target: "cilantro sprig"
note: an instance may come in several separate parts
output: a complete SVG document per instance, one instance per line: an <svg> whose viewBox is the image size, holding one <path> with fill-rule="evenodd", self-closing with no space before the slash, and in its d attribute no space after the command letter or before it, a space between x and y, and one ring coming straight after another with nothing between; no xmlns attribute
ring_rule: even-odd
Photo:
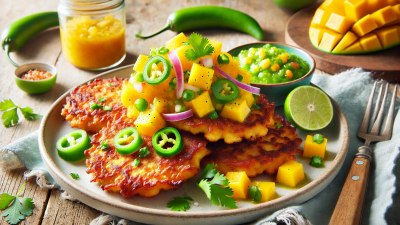
<svg viewBox="0 0 400 225"><path fill-rule="evenodd" d="M223 174L219 173L214 164L207 164L203 171L201 175L201 179L198 185L203 191L210 200L211 200L212 204L229 208L237 208L236 202L233 196L233 190L229 186L229 181Z"/></svg>
<svg viewBox="0 0 400 225"><path fill-rule="evenodd" d="M26 120L31 121L36 120L42 117L41 115L34 113L32 108L28 107L22 107L15 105L13 101L11 99L7 99L0 102L0 111L2 114L1 118L2 120L3 126L8 127L6 128L12 127L18 124L19 121L18 108Z"/></svg>
<svg viewBox="0 0 400 225"><path fill-rule="evenodd" d="M182 197L175 197L170 201L167 203L167 207L171 209L173 211L186 211L190 209L190 202L194 200L190 197L188 196L184 196Z"/></svg>
<svg viewBox="0 0 400 225"><path fill-rule="evenodd" d="M5 218L5 221L12 225L13 225L17 224L23 220L27 217L32 215L34 207L34 204L32 198L27 198L21 197L26 185L26 181L21 187L18 192L16 196L13 196L9 194L5 193L0 194L0 210L4 210L3 211L0 215L1 216Z"/></svg>
<svg viewBox="0 0 400 225"><path fill-rule="evenodd" d="M191 61L194 61L202 57L207 55L211 55L214 51L214 48L210 43L208 39L197 33L192 33L189 37L189 39L186 44L191 46L192 48L186 50L185 53L186 58Z"/></svg>

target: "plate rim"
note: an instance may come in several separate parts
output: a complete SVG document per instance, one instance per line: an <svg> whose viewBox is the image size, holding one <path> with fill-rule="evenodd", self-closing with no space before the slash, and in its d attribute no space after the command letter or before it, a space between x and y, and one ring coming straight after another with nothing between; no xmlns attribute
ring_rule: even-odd
<svg viewBox="0 0 400 225"><path fill-rule="evenodd" d="M340 149L331 163L333 165L320 177L310 182L299 189L289 194L267 202L256 204L252 207L239 208L233 209L223 209L211 212L177 212L168 210L149 208L124 202L120 202L107 201L108 198L98 198L94 193L87 189L83 189L75 182L71 183L69 178L56 164L51 158L45 146L44 139L45 128L50 116L54 110L70 93L73 89L93 80L124 70L128 68L132 68L133 64L106 71L99 74L73 87L60 96L50 107L46 114L43 118L40 125L38 138L40 154L43 160L48 168L50 173L60 186L68 186L63 189L72 189L79 192L92 200L120 209L148 215L149 216L161 216L179 219L202 218L213 218L229 216L236 214L247 213L264 210L280 208L287 201L293 200L298 195L303 195L312 190L316 189L321 186L323 182L329 182L327 185L335 178L343 164L348 151L349 139L349 131L347 119L335 101L331 98L332 103L334 107L334 111L337 115L341 130L343 130L343 143ZM97 209L94 205L80 199L80 201L87 205ZM310 199L327 187L323 187L313 195Z"/></svg>

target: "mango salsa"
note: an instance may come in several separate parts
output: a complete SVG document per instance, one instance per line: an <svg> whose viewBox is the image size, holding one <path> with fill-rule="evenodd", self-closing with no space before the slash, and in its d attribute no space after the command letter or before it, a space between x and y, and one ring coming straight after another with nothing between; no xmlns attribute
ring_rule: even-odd
<svg viewBox="0 0 400 225"><path fill-rule="evenodd" d="M305 177L304 172L303 165L295 160L291 160L286 162L282 165L279 167L278 172L276 178L276 182L291 187L296 187L298 183L299 183L304 180Z"/></svg>
<svg viewBox="0 0 400 225"><path fill-rule="evenodd" d="M214 111L215 111L209 92L206 91L204 92L193 100L191 102L194 112L197 116L201 118Z"/></svg>
<svg viewBox="0 0 400 225"><path fill-rule="evenodd" d="M164 119L160 113L155 110L149 109L143 112L140 112L137 118L134 123L136 127L136 128L141 135L149 136L149 137L153 136L155 132L164 127L165 127L166 123Z"/></svg>
<svg viewBox="0 0 400 225"><path fill-rule="evenodd" d="M202 66L196 63L193 63L193 65L191 69L190 76L188 82L188 84L201 88L203 90L209 90L211 86L213 79L214 74L214 70L210 68Z"/></svg>

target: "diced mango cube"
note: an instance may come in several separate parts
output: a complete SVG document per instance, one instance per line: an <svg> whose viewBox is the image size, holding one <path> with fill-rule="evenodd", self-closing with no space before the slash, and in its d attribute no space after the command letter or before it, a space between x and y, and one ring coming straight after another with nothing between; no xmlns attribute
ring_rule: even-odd
<svg viewBox="0 0 400 225"><path fill-rule="evenodd" d="M318 8L315 13L312 19L311 24L314 25L324 26L330 15L331 11L330 11L326 9Z"/></svg>
<svg viewBox="0 0 400 225"><path fill-rule="evenodd" d="M220 53L226 55L229 59L229 63L225 64L219 64L217 58L214 59L214 65L219 65L220 68L227 74L234 78L236 78L239 73L240 67L239 63L233 58L233 56L228 53L224 52Z"/></svg>
<svg viewBox="0 0 400 225"><path fill-rule="evenodd" d="M345 16L337 14L338 13L331 13L331 14L328 20L325 25L326 27L335 31L341 34L345 34L352 24L352 21L346 18Z"/></svg>
<svg viewBox="0 0 400 225"><path fill-rule="evenodd" d="M349 19L353 21L357 21L363 17L367 14L368 14L368 5L367 1L363 0L346 0L344 3L345 14Z"/></svg>
<svg viewBox="0 0 400 225"><path fill-rule="evenodd" d="M377 50L382 49L382 47L378 38L375 34L371 33L361 38L360 41L361 44L363 49L367 51L373 51Z"/></svg>
<svg viewBox="0 0 400 225"><path fill-rule="evenodd" d="M363 49L359 41L356 41L355 43L343 50L343 53L350 54L355 53L359 53L363 51Z"/></svg>
<svg viewBox="0 0 400 225"><path fill-rule="evenodd" d="M259 189L262 195L261 200L261 202L266 202L271 200L275 198L276 194L275 187L275 182L259 181L255 181L250 184L256 186L259 188Z"/></svg>
<svg viewBox="0 0 400 225"><path fill-rule="evenodd" d="M211 56L214 59L216 59L221 52L222 48L222 42L217 41L212 39L209 39L210 44L214 47L214 51Z"/></svg>
<svg viewBox="0 0 400 225"><path fill-rule="evenodd" d="M358 38L353 32L349 31L343 36L343 37L340 41L332 51L334 53L341 53L342 51L343 50L355 42Z"/></svg>
<svg viewBox="0 0 400 225"><path fill-rule="evenodd" d="M384 0L366 0L368 4L369 13L372 13L384 7L386 3L386 1Z"/></svg>
<svg viewBox="0 0 400 225"><path fill-rule="evenodd" d="M315 46L319 46L321 40L324 32L323 31L322 29L317 27L312 27L312 25L309 29L309 35L311 43Z"/></svg>
<svg viewBox="0 0 400 225"><path fill-rule="evenodd" d="M160 113L164 113L164 112L168 111L168 103L164 98L156 97L153 100L152 105L152 109L153 109Z"/></svg>
<svg viewBox="0 0 400 225"><path fill-rule="evenodd" d="M129 105L127 108L127 117L129 118L136 119L139 115L140 112L137 109L135 105Z"/></svg>
<svg viewBox="0 0 400 225"><path fill-rule="evenodd" d="M388 28L383 28L379 30L376 31L377 34L379 38L380 42L383 46L384 48L393 46L394 45L400 42L400 38L398 30L396 27L386 27Z"/></svg>
<svg viewBox="0 0 400 225"><path fill-rule="evenodd" d="M243 89L239 89L240 93L240 97L241 99L245 99L247 104L250 108L252 107L255 101L255 99L252 93L244 90Z"/></svg>
<svg viewBox="0 0 400 225"><path fill-rule="evenodd" d="M225 104L222 110L221 115L222 117L230 119L235 121L242 122L246 119L251 110L247 103L246 99L239 98L230 103Z"/></svg>
<svg viewBox="0 0 400 225"><path fill-rule="evenodd" d="M248 189L250 185L251 182L249 178L246 173L247 172L241 171L237 172L228 172L226 173L226 177L229 181L229 186L233 191L233 198L238 199L246 199L247 197Z"/></svg>
<svg viewBox="0 0 400 225"><path fill-rule="evenodd" d="M306 157L310 158L314 156L318 156L322 158L323 159L325 155L326 150L327 140L328 139L324 138L323 142L319 144L319 143L313 141L313 136L311 135L307 135L304 144L303 156Z"/></svg>
<svg viewBox="0 0 400 225"><path fill-rule="evenodd" d="M245 70L241 69L239 69L239 71L238 75L235 77L237 80L239 75L242 76L241 82L246 84L250 84L251 80L251 75L252 77L251 73Z"/></svg>
<svg viewBox="0 0 400 225"><path fill-rule="evenodd" d="M320 9L321 8L324 9L340 14L344 15L344 1L342 0L325 0L321 5Z"/></svg>
<svg viewBox="0 0 400 225"><path fill-rule="evenodd" d="M154 110L150 109L147 110L143 112L140 112L137 118L134 123L138 131L141 135L143 135L151 137L153 136L155 132L164 127L165 127L166 123L162 115L158 112Z"/></svg>
<svg viewBox="0 0 400 225"><path fill-rule="evenodd" d="M378 28L378 26L372 16L368 14L361 19L356 22L353 26L352 29L359 37L363 36L368 33Z"/></svg>
<svg viewBox="0 0 400 225"><path fill-rule="evenodd" d="M204 91L201 95L197 96L196 98L191 101L192 108L197 116L201 118L210 113L214 111L215 111L211 98L208 91Z"/></svg>
<svg viewBox="0 0 400 225"><path fill-rule="evenodd" d="M184 33L180 33L174 37L165 44L166 48L170 49L168 50L173 50L184 45L184 43L188 41L188 39L185 35Z"/></svg>
<svg viewBox="0 0 400 225"><path fill-rule="evenodd" d="M340 40L342 37L342 35L338 33L331 31L326 30L323 34L321 41L319 45L319 48L323 50L328 52L332 51L332 50Z"/></svg>
<svg viewBox="0 0 400 225"><path fill-rule="evenodd" d="M181 62L182 67L183 71L187 71L191 69L192 65L194 62L198 62L198 60L194 61L190 61L185 55L186 50L193 48L189 45L184 45L182 46L175 49L175 50Z"/></svg>
<svg viewBox="0 0 400 225"><path fill-rule="evenodd" d="M138 72L143 72L144 70L144 68L149 58L149 56L140 54L137 59L133 67L134 70Z"/></svg>
<svg viewBox="0 0 400 225"><path fill-rule="evenodd" d="M291 187L296 187L298 183L299 183L304 180L305 176L303 166L302 164L294 160L290 160L292 161L288 161L283 164L278 168L278 172L276 178L276 182Z"/></svg>
<svg viewBox="0 0 400 225"><path fill-rule="evenodd" d="M193 85L204 90L209 90L211 86L214 74L214 70L210 68L199 65L201 64L194 63L191 69L190 76L188 82L188 84Z"/></svg>
<svg viewBox="0 0 400 225"><path fill-rule="evenodd" d="M387 6L371 14L372 17L375 21L379 28L386 25L397 20L400 15L397 15L395 11L391 6Z"/></svg>
<svg viewBox="0 0 400 225"><path fill-rule="evenodd" d="M133 87L131 82L124 82L123 87L122 85L121 96L121 101L123 105L123 106L127 107L134 104L136 97L132 94L136 92L134 88Z"/></svg>

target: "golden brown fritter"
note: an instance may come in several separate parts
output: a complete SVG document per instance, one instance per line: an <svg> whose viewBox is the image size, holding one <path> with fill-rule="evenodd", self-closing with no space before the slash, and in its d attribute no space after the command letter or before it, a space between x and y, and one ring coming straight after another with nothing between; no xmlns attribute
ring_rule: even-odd
<svg viewBox="0 0 400 225"><path fill-rule="evenodd" d="M187 131L193 134L203 133L208 141L214 142L222 139L228 144L242 141L243 139L248 140L254 140L267 134L268 128L274 125L273 115L274 117L274 104L269 102L264 95L260 95L257 101L257 105L261 108L251 111L250 113L243 123L238 122L221 117L215 119L192 117L181 121L171 122L171 125L181 130Z"/></svg>
<svg viewBox="0 0 400 225"><path fill-rule="evenodd" d="M117 153L113 144L113 139L117 132L122 129L134 125L125 121L120 121L104 128L100 132L93 136L92 147L85 151L87 168L87 172L93 176L92 182L98 182L103 190L114 192L119 192L122 196L127 197L138 195L149 197L155 196L162 190L177 189L186 180L194 176L199 172L201 159L206 156L209 152L206 147L206 140L200 137L197 137L188 133L181 133L184 141L184 147L180 153L170 158L161 157L155 153L152 146L150 137L144 137L144 146L149 147L150 153L147 157L140 158L137 151L130 155L124 156ZM106 141L109 147L105 150L101 150L101 143ZM136 168L132 162L136 159L140 160L139 164Z"/></svg>
<svg viewBox="0 0 400 225"><path fill-rule="evenodd" d="M301 139L297 136L295 128L288 123L284 121L281 117L275 116L275 120L278 125L276 128L269 128L268 134L253 141L244 141L239 143L227 144L221 141L214 143L210 143L206 146L211 150L211 154L204 159L202 163L215 163L219 171L223 173L226 173L230 171L245 171L248 176L252 177L265 172L269 174L274 174L280 165L287 161L295 158L295 154L300 151L298 148L301 143Z"/></svg>
<svg viewBox="0 0 400 225"><path fill-rule="evenodd" d="M83 129L91 133L96 133L102 128L107 126L107 124L125 117L124 120L132 120L126 117L126 109L122 104L120 94L123 82L127 79L121 78L112 78L108 79L98 79L91 81L76 88L72 91L70 95L66 98L66 102L62 110L61 115L65 117L66 120L70 122L72 127Z"/></svg>

